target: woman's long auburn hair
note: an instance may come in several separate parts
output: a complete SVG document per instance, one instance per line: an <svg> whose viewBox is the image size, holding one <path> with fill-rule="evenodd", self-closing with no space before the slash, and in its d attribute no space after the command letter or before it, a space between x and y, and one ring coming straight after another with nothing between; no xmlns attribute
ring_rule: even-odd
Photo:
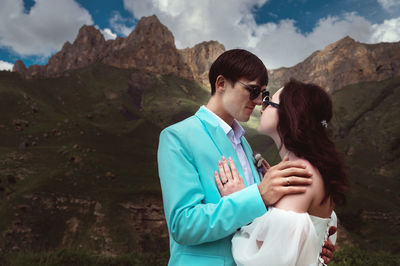
<svg viewBox="0 0 400 266"><path fill-rule="evenodd" d="M337 151L334 143L329 139L327 131L323 124L324 119L328 124L332 117L332 102L330 96L320 87L314 84L303 83L292 78L284 87L280 95L280 99L278 112L279 120L277 128L281 141L281 145L285 145L286 149L307 160L319 170L324 181L325 195L321 203L325 202L330 196L335 204L343 204L345 201L345 192L349 186L342 159Z"/></svg>

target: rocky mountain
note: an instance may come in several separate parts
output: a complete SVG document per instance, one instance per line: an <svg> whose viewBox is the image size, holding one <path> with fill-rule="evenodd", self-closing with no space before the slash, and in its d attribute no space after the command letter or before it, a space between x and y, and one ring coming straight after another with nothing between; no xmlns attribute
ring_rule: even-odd
<svg viewBox="0 0 400 266"><path fill-rule="evenodd" d="M183 57L184 61L188 64L191 69L194 76L195 80L198 80L204 84L208 84L208 72L211 65L217 58L221 54L225 51L225 47L221 44L215 41L211 41L207 42L203 42L194 46L193 48L187 48L179 51Z"/></svg>
<svg viewBox="0 0 400 266"><path fill-rule="evenodd" d="M109 263L103 265L165 265L168 257L168 235L164 218L156 158L159 134L164 127L181 120L192 114L208 100L209 92L197 80L207 83L207 70L216 57L226 49L215 41L201 43L191 48L176 50L173 34L153 16L140 19L136 28L128 37L105 41L103 35L93 26L83 26L72 44L67 42L59 52L52 56L46 65L26 67L20 59L14 64L14 73L0 70L0 265L30 265L34 263L4 263L3 254L16 257L33 252L47 252L68 249L115 256L135 252L148 252L153 258L166 253L163 263ZM400 131L398 103L400 99L399 43L361 44L348 37L314 53L303 62L293 67L270 71L270 87L275 88L291 77L320 84L332 92L335 116L328 128L339 150L344 154L352 186L346 206L336 208L340 220L339 243L349 243L356 248L343 255L346 261L352 256L369 262L351 265L396 265L380 259L384 251L391 262L398 258L399 244L399 221ZM247 138L252 147L274 165L279 160L275 145L254 130L260 112L256 113L250 122L245 125ZM380 263L371 263L372 256ZM80 264L73 262L64 265Z"/></svg>
<svg viewBox="0 0 400 266"><path fill-rule="evenodd" d="M391 43L366 44L358 42L348 36L340 40L327 46L321 51L317 51L312 54L302 62L290 68L282 68L270 71L270 86L275 89L280 87L292 77L296 78L303 81L316 83L331 92L339 89L347 85L370 81L380 81L398 76L400 76L400 42Z"/></svg>
<svg viewBox="0 0 400 266"><path fill-rule="evenodd" d="M207 71L212 62L225 50L224 46L215 41L204 42L193 47L180 50L175 47L174 37L168 28L161 23L155 15L148 17L143 17L137 24L134 31L126 38L119 37L114 40L110 40L106 41L100 31L93 26L82 26L74 42L73 43L67 42L63 45L62 49L51 57L45 66L34 65L26 68L23 62L19 59L15 64L13 70L26 78L39 78L58 77L68 75L68 71L81 68L94 63L101 63L120 68L136 68L159 74L171 74L188 79L192 79L200 80L207 84Z"/></svg>

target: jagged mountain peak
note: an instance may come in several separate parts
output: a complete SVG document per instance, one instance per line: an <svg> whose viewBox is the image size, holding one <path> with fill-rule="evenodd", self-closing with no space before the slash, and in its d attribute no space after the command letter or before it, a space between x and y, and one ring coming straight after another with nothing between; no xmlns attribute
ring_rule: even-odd
<svg viewBox="0 0 400 266"><path fill-rule="evenodd" d="M129 43L137 44L140 43L144 43L161 46L163 45L167 45L175 47L175 43L173 34L167 27L163 25L155 15L147 17L142 17L138 22L135 28L131 33L125 40Z"/></svg>
<svg viewBox="0 0 400 266"><path fill-rule="evenodd" d="M135 28L127 38L119 37L114 40L105 41L104 37L100 31L94 26L83 25L80 29L73 43L67 42L63 45L62 49L50 58L47 64L43 66L32 66L24 70L24 68L18 63L14 70L26 78L56 77L65 75L70 70L76 69L87 66L94 63L101 63L121 68L137 68L160 74L172 74L181 77L190 79L197 78L204 74L204 67L207 67L221 53L226 49L219 44L222 48L214 49L218 44L217 42L208 44L207 48L203 49L203 54L208 55L203 59L191 60L175 47L174 37L170 30L160 22L156 15L146 17L142 17L138 22ZM197 51L207 43L203 43L193 48L188 48L187 53L192 49ZM190 59L195 58L191 55Z"/></svg>
<svg viewBox="0 0 400 266"><path fill-rule="evenodd" d="M77 45L85 43L89 44L93 44L104 43L105 41L103 34L97 28L93 26L83 25L80 29L76 38L73 44L73 45Z"/></svg>

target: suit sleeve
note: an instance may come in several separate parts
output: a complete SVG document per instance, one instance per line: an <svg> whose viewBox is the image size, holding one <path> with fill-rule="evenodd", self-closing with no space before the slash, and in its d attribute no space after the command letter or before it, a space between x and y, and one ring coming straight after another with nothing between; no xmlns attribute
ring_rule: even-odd
<svg viewBox="0 0 400 266"><path fill-rule="evenodd" d="M266 208L258 191L257 185L253 185L230 195L223 197L216 204L208 203L204 203L205 193L200 181L199 175L189 149L183 142L178 133L166 128L161 134L158 153L158 163L160 180L162 188L164 207L167 223L171 235L176 242L183 245L195 245L203 243L215 241L226 237L232 234L240 227L249 223L266 212ZM210 178L213 178L213 173L210 173Z"/></svg>

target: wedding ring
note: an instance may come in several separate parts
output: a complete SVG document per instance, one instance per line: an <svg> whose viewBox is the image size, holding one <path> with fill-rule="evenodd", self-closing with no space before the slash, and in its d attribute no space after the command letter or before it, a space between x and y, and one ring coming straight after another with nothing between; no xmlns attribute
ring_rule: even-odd
<svg viewBox="0 0 400 266"><path fill-rule="evenodd" d="M289 177L286 177L287 186L290 186L290 182Z"/></svg>

